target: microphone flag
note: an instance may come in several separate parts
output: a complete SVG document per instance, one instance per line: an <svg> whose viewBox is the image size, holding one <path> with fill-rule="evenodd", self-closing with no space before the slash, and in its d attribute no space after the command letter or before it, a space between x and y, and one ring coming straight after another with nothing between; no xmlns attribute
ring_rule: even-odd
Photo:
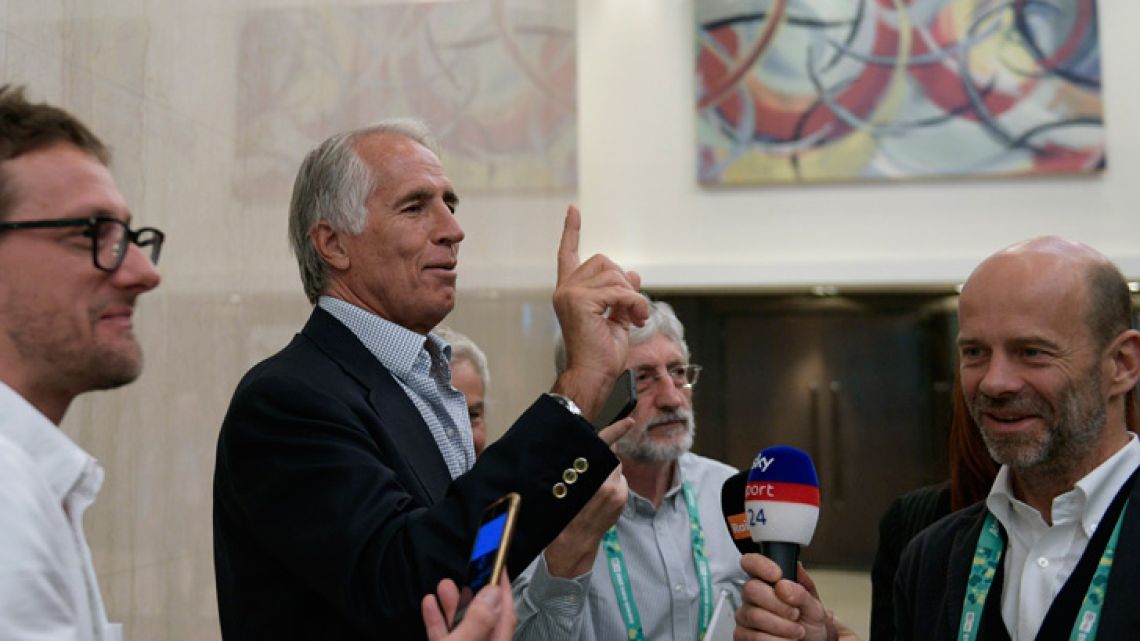
<svg viewBox="0 0 1140 641"><path fill-rule="evenodd" d="M752 539L757 542L772 541L787 542L809 545L819 517L820 494L818 477L810 457L804 451L788 446L774 446L761 451L753 461L745 491L745 512Z"/></svg>

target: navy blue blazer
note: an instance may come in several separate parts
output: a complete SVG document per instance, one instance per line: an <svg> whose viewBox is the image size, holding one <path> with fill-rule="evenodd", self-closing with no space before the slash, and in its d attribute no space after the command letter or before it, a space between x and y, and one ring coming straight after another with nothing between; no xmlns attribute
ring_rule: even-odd
<svg viewBox="0 0 1140 641"><path fill-rule="evenodd" d="M229 639L425 639L419 601L443 578L462 579L481 509L510 490L523 497L508 566L513 577L522 571L577 513L618 463L587 422L544 395L529 408L503 437L486 449L471 471L452 481L435 441L417 409L393 377L342 323L317 307L304 328L285 349L249 370L237 387L219 434L214 482L214 535L216 580L223 638ZM552 488L579 456L590 465L564 498L555 497Z"/></svg>

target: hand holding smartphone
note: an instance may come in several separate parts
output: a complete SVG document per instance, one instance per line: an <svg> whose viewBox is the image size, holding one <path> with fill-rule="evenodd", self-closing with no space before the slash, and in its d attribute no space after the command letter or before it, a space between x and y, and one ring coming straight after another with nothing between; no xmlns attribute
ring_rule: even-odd
<svg viewBox="0 0 1140 641"><path fill-rule="evenodd" d="M499 583L502 575L521 500L519 494L511 492L491 504L483 511L468 565L464 584L460 591L460 600L451 628L457 626L462 619L467 607L476 594L486 585Z"/></svg>

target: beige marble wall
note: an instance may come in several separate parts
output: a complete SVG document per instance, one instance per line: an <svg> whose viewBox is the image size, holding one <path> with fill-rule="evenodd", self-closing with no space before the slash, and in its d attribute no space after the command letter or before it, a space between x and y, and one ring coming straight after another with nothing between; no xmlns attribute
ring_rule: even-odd
<svg viewBox="0 0 1140 641"><path fill-rule="evenodd" d="M111 620L125 623L127 639L219 639L212 560L211 489L216 435L233 388L246 368L283 346L309 314L285 239L285 219L293 172L307 148L332 132L316 127L273 149L291 169L260 185L257 198L242 193L237 177L257 175L258 156L242 153L238 107L242 27L281 8L314 7L334 15L351 15L364 3L125 0L0 0L0 67L5 81L28 85L31 97L62 105L81 117L114 148L113 172L138 224L157 226L168 233L161 266L163 285L141 299L135 320L147 363L141 380L121 390L82 396L69 411L63 428L102 462L108 474L101 495L85 522ZM473 277L462 294L465 310L451 321L485 345L494 365L491 426L492 438L542 389L534 370L548 376L554 323L547 292L503 292L481 288ZM549 196L485 196L493 202L510 201L518 209L539 205L550 214L538 217L553 249L566 193ZM488 213L474 213L471 226Z"/></svg>

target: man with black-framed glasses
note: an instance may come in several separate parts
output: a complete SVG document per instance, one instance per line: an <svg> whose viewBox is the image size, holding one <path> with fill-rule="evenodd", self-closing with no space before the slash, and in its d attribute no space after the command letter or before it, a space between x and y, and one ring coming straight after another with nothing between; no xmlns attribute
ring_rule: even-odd
<svg viewBox="0 0 1140 641"><path fill-rule="evenodd" d="M155 228L147 227L132 231L127 222L106 214L100 214L93 216L72 218L33 220L0 221L0 232L33 229L58 229L81 228L83 237L89 239L93 264L97 269L110 273L119 269L125 259L129 245L133 243L145 252L152 265L156 265L164 238L164 233Z"/></svg>
<svg viewBox="0 0 1140 641"><path fill-rule="evenodd" d="M21 88L0 87L0 516L0 639L52 638L98 641L121 638L120 626L108 622L82 526L83 512L92 504L104 477L100 464L58 428L72 400L81 393L118 387L136 379L142 368L142 353L133 333L132 315L137 297L157 286L160 279L155 266L164 237L156 228L130 229L130 212L108 169L109 154L104 144L73 116L51 105L28 103Z"/></svg>
<svg viewBox="0 0 1140 641"><path fill-rule="evenodd" d="M741 556L723 524L720 497L723 482L736 472L732 467L690 452L696 428L691 397L702 368L691 363L683 326L668 303L648 301L650 313L645 326L631 329L625 367L635 372L638 402L631 415L635 425L613 445L622 470L608 481L608 491L600 491L514 584L518 624L515 641L537 641L556 638L580 641L615 639L693 640L704 634L717 601L725 591L736 604L746 577L740 567ZM563 371L568 363L561 335L555 351L556 370Z"/></svg>

